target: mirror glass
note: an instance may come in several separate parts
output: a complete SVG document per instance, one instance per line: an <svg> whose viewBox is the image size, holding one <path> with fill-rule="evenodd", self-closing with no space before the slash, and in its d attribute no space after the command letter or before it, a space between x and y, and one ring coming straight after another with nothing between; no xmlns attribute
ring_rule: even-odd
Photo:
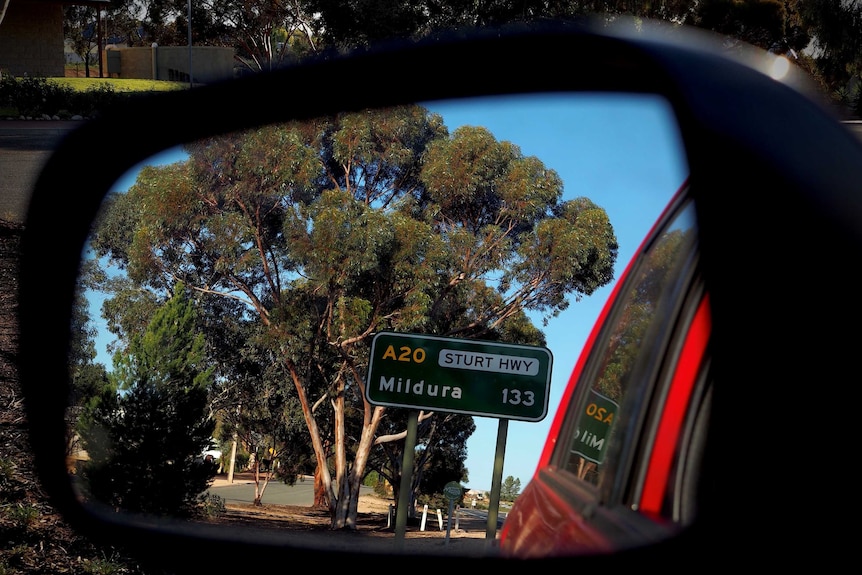
<svg viewBox="0 0 862 575"><path fill-rule="evenodd" d="M107 197L83 256L70 362L69 471L82 499L97 509L213 525L235 534L260 529L291 542L338 546L342 529L367 534L357 548L370 551L406 549L421 539L437 553L492 554L509 509L531 479L572 368L615 281L688 172L672 109L663 99L649 95L545 94L435 102L256 128L171 149L140 164L119 181ZM434 369L391 378L396 399L370 403L366 380L375 354L373 343L380 332L475 340L549 352L536 390L505 390L506 413L470 401L470 388L486 380L481 369L463 381L436 381ZM424 362L422 339L392 346L390 359L406 366ZM477 354L462 353L461 361L477 361Z"/></svg>

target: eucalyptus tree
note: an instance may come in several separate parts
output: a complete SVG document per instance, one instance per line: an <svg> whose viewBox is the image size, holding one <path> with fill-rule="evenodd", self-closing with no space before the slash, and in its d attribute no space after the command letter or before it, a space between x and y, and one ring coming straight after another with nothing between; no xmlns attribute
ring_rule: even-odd
<svg viewBox="0 0 862 575"><path fill-rule="evenodd" d="M824 83L831 89L833 97L838 101L847 105L852 113L858 116L862 115L862 0L798 0L798 6L803 20L808 27L812 38L811 50Z"/></svg>
<svg viewBox="0 0 862 575"><path fill-rule="evenodd" d="M199 3L205 10L205 16L220 26L223 34L235 49L235 57L244 69L255 72L270 70L291 62L318 50L317 41L313 31L314 13L304 10L300 2L288 2L268 0L205 0Z"/></svg>
<svg viewBox="0 0 862 575"><path fill-rule="evenodd" d="M259 322L243 321L237 312L238 302L224 298L205 298L209 303L205 325L208 353L216 378L210 389L210 407L219 420L219 435L223 441L236 442L254 456L250 463L254 476L255 490L253 504L261 505L267 486L272 479L293 485L299 474L315 471L307 464L314 457L306 439L308 435L295 394L283 384L285 380L283 365L275 356L277 351L269 348L261 334L264 329Z"/></svg>
<svg viewBox="0 0 862 575"><path fill-rule="evenodd" d="M68 5L63 8L64 12L63 28L64 38L68 40L71 48L75 55L79 57L84 69L86 77L90 77L90 66L97 61L99 47L99 38L97 31L99 15L98 10L88 6L76 5Z"/></svg>
<svg viewBox="0 0 862 575"><path fill-rule="evenodd" d="M450 134L441 117L418 105L364 112L261 128L189 144L187 161L144 168L128 192L113 196L90 245L96 254L117 265L139 292L164 293L180 280L204 298L223 298L242 303L242 316L259 324L263 340L301 411L316 462L316 476L335 528L355 528L359 488L386 409L366 402L364 388L371 339L380 329L525 343L543 342L542 331L528 320L526 312L539 313L545 322L569 306L569 297L579 298L610 282L618 245L606 212L586 198L562 201L563 185L558 175L535 157L524 156L515 144L498 141L484 128L461 128Z"/></svg>

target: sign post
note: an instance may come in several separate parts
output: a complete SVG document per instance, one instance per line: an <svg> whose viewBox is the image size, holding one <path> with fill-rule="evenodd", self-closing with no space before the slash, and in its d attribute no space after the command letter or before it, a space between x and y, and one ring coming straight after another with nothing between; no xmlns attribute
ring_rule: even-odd
<svg viewBox="0 0 862 575"><path fill-rule="evenodd" d="M448 501L448 508L447 527L445 539L445 545L448 545L450 536L454 504L455 500L459 500L463 497L461 485L457 482L448 482L444 487L443 492Z"/></svg>
<svg viewBox="0 0 862 575"><path fill-rule="evenodd" d="M404 452L402 458L402 473L399 497L396 510L395 543L397 549L403 549L406 535L406 527L410 497L410 489L414 459L414 453L418 423L418 412L412 410L408 415L407 434Z"/></svg>
<svg viewBox="0 0 862 575"><path fill-rule="evenodd" d="M487 521L486 528L486 543L490 543L496 539L496 534L502 479L503 466L505 454L505 447L508 430L508 420L502 419L498 421L498 429L495 458L492 479L492 487L490 495Z"/></svg>

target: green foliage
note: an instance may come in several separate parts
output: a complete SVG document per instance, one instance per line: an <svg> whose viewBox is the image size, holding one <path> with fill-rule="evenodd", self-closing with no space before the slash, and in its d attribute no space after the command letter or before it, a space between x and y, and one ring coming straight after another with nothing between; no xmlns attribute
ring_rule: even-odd
<svg viewBox="0 0 862 575"><path fill-rule="evenodd" d="M236 433L260 461L272 449L289 474L326 460L345 467L336 473L349 473L345 458L332 457L332 450L359 457L370 455L370 441L361 455L356 438L401 433L405 412L392 409L381 419L371 419L360 390L373 333L385 329L542 345L545 336L527 317L527 311L542 313L546 321L566 308L570 297L579 298L610 282L618 244L605 211L585 198L562 202L562 183L556 172L480 128L461 129L450 135L441 117L420 106L406 106L258 128L189 144L187 161L144 168L128 192L111 197L90 246L126 273L102 284L114 295L104 306L112 330L126 342L137 342L157 302L179 277L200 295L198 327L207 339L207 363L214 371L223 433ZM475 427L471 417L436 415L421 425L413 491L431 495L464 476L465 442ZM398 489L403 442L387 441L368 463ZM136 380L123 374L144 374L137 364L150 352L140 349L119 356L117 382Z"/></svg>
<svg viewBox="0 0 862 575"><path fill-rule="evenodd" d="M122 573L126 570L123 565L107 559L98 558L96 559L83 560L82 565L83 573L90 575L113 575Z"/></svg>
<svg viewBox="0 0 862 575"><path fill-rule="evenodd" d="M110 109L127 103L137 97L156 90L152 82L142 84L142 88L132 91L115 89L117 82L103 79L85 84L82 89L77 89L71 80L35 77L16 78L8 75L0 75L0 115L11 117L40 117L45 116L69 119L75 116L93 117Z"/></svg>
<svg viewBox="0 0 862 575"><path fill-rule="evenodd" d="M200 505L201 515L206 518L216 518L224 515L226 511L225 499L213 493L206 493L200 497Z"/></svg>
<svg viewBox="0 0 862 575"><path fill-rule="evenodd" d="M103 83L92 87L83 92L79 91L73 91L67 109L71 112L86 117L91 117L126 103L131 98L129 94L118 92L113 88L111 84Z"/></svg>
<svg viewBox="0 0 862 575"><path fill-rule="evenodd" d="M80 421L80 434L90 459L81 469L82 485L88 496L122 509L156 514L191 515L198 511L198 497L205 490L216 471L216 464L201 459L201 454L209 445L215 425L207 410L207 390L212 380L211 372L203 364L203 338L195 331L195 308L186 295L184 286L179 284L173 297L155 313L145 332L132 338L126 354L116 354L114 376L119 394L108 388Z"/></svg>
<svg viewBox="0 0 862 575"><path fill-rule="evenodd" d="M244 451L242 452L238 451L236 455L235 462L235 470L240 470L245 469L249 466L250 454Z"/></svg>
<svg viewBox="0 0 862 575"><path fill-rule="evenodd" d="M10 505L4 509L4 514L16 525L20 528L27 528L32 526L38 520L40 513L37 506L27 503L16 503Z"/></svg>
<svg viewBox="0 0 862 575"><path fill-rule="evenodd" d="M444 516L448 516L449 500L441 493L433 493L427 494L423 493L418 496L416 500L420 507L428 505L429 513L434 512L438 509L441 510ZM454 503L455 506L462 505L462 501L457 499Z"/></svg>
<svg viewBox="0 0 862 575"><path fill-rule="evenodd" d="M788 13L784 3L778 0L741 1L725 0L704 0L696 11L696 21L699 26L746 42L767 49L780 42L786 42L788 35ZM796 49L805 48L804 43Z"/></svg>
<svg viewBox="0 0 862 575"><path fill-rule="evenodd" d="M16 78L4 76L0 79L0 108L17 110L20 115L25 116L55 115L68 110L74 94L73 90L56 85L43 78Z"/></svg>
<svg viewBox="0 0 862 575"><path fill-rule="evenodd" d="M373 487L374 493L380 497L387 498L391 497L392 494L392 490L385 478L381 474L373 470L367 473L362 485L369 487Z"/></svg>
<svg viewBox="0 0 862 575"><path fill-rule="evenodd" d="M114 575L128 572L127 566L123 564L122 558L116 557L112 553L110 557L103 553L101 557L97 557L92 559L80 559L80 566L84 574L91 575Z"/></svg>
<svg viewBox="0 0 862 575"><path fill-rule="evenodd" d="M221 403L219 435L225 443L231 442L235 434L239 443L235 468L239 470L247 469L254 454L254 462L261 463L268 469L270 462L277 461L275 476L284 483L294 485L298 475L311 474L315 468L313 453L308 443L308 434L299 403L285 383L288 377L281 363L274 360L273 350L267 347L268 339L262 335L262 326L239 318L230 301L217 299L208 302L209 314L205 320L208 356L219 372L219 382L212 390L212 395L225 398Z"/></svg>
<svg viewBox="0 0 862 575"><path fill-rule="evenodd" d="M345 50L397 38L410 40L438 35L441 30L479 28L517 24L528 26L550 19L571 19L599 13L609 20L617 16L632 16L703 28L781 54L795 52L798 64L824 83L824 93L841 97L849 79L859 76L862 54L859 44L862 33L862 4L838 0L725 0L638 2L611 0L599 4L579 2L503 2L443 3L432 0L405 3L397 0L305 0L293 3L270 3L266 10L249 10L245 2L218 0L204 4L192 4L194 45L233 45L241 73L270 70L331 48ZM108 7L106 36L123 39L128 46L183 45L187 42L187 7L180 3L160 2L157 9L147 11L145 19L125 1ZM68 6L63 31L80 55L92 54L91 11L84 7ZM812 58L801 52L813 49Z"/></svg>
<svg viewBox="0 0 862 575"><path fill-rule="evenodd" d="M691 231L673 230L663 235L652 251L649 260L639 267L636 282L631 290L627 295L626 312L615 326L602 371L599 377L596 390L606 397L617 402L623 397L623 391L638 358L642 352L640 348L648 330L654 319L662 310L658 307L664 300L663 296L667 287L667 277L674 277L675 268L683 259L676 255L689 249L690 244L694 241L694 235Z"/></svg>
<svg viewBox="0 0 862 575"><path fill-rule="evenodd" d="M94 363L97 354L95 343L96 332L92 325L87 303L82 291L80 289L75 296L75 303L72 314L70 347L69 356L70 382L69 405L73 408L79 408L93 401L104 392L110 389L112 385L104 365ZM92 268L87 263L84 268Z"/></svg>
<svg viewBox="0 0 862 575"><path fill-rule="evenodd" d="M815 60L816 72L821 76L831 95L840 102L848 106L857 114L862 114L862 99L858 87L862 80L862 3L857 1L825 0L808 0L798 3L798 11L812 39L811 51Z"/></svg>
<svg viewBox="0 0 862 575"><path fill-rule="evenodd" d="M521 480L510 475L505 478L501 485L500 500L503 501L514 502L520 493L521 487Z"/></svg>
<svg viewBox="0 0 862 575"><path fill-rule="evenodd" d="M450 481L467 481L467 471L464 464L467 455L466 442L475 430L475 424L472 416L441 413L420 422L417 431L418 438L414 456L414 467L412 471L412 494L417 502L424 503L442 495L443 487ZM382 442L369 455L368 466L376 471L391 487L394 498L398 500L402 477L403 441ZM390 411L377 430L380 435L395 434L406 427L408 411L399 409Z"/></svg>

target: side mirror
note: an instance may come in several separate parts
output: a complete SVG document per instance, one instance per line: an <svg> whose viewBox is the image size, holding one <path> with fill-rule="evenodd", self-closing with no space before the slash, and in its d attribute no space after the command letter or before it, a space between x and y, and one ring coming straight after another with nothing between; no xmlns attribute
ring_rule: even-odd
<svg viewBox="0 0 862 575"><path fill-rule="evenodd" d="M692 547L712 553L720 546L729 520L747 542L765 522L782 533L788 527L786 501L774 495L774 470L797 455L784 438L795 431L806 406L804 387L817 377L838 381L852 368L850 342L823 335L839 334L844 321L860 312L851 286L835 285L830 297L802 310L787 286L813 267L838 269L862 253L862 146L806 92L793 69L777 79L770 74L774 56L753 52L727 55L702 36L684 30L586 23L492 32L328 57L291 68L137 102L128 109L94 120L67 137L46 165L34 189L24 237L20 287L22 374L40 476L53 501L75 526L87 534L145 556L158 548L176 569L195 568L216 550L226 565L245 564L249 555L289 553L297 560L335 557L398 561L401 554L422 555L422 562L450 568L451 555L393 545L391 550L334 548L319 539L274 530L240 532L170 515L140 512L139 504L97 490L92 474L82 482L68 472L69 437L82 418L69 413L78 300L92 248L100 257L113 258L127 278L166 297L181 294L187 283L201 293L223 289L232 280L259 323L247 325L231 301L207 302L213 318L237 317L221 341L227 353L253 338L259 344L223 366L201 368L211 379L242 377L230 370L246 359L259 369L257 384L265 385L271 368L286 380L314 383L314 397L287 396L278 410L296 409L296 421L331 427L318 436L354 433L360 426L337 411L323 424L311 413L317 404L344 401L365 379L371 335L396 325L395 330L477 334L542 344L543 335L525 314L499 316L512 322L487 331L448 322L440 306L493 301L506 304L506 295L538 269L539 247L531 253L524 239L566 234L566 228L539 231L538 215L511 219L511 229L524 234L518 264L505 272L451 274L448 290L465 280L484 282L470 301L441 298L432 316L425 291L405 289L393 294L410 304L375 322L373 293L391 287L379 281L363 283L382 263L369 255L379 247L410 242L412 250L387 251L388 278L392 284L424 272L429 278L454 269L452 253L433 234L408 230L432 230L455 241L468 225L435 218L418 208L473 215L470 210L492 210L463 196L470 179L448 179L447 169L456 165L442 160L433 187L406 162L392 161L404 170L373 172L383 161L369 161L357 181L390 177L410 192L372 197L362 208L328 193L345 182L307 173L307 165L337 164L337 149L346 140L326 139L335 131L355 127L362 115L393 109L441 111L454 104L475 112L492 105L534 104L514 121L528 124L540 115L534 102L620 114L614 103L633 104L646 113L637 118L662 116L659 133L668 149L660 207L686 180L696 209L701 264L713 314L712 361L718 382L703 457L698 515L692 523L647 535L620 553L573 555L564 559L613 566L626 561L663 560ZM149 219L132 209L123 212L101 212L104 200L132 173L137 187L135 201L147 202L155 210L186 201L202 182L187 172L138 168L168 150L171 163L205 159L212 170L202 176L214 189L234 173L224 160L242 162L255 179L241 192L260 195L273 182L291 189L253 214L284 254L267 288L242 290L240 274L265 276L239 256L227 267L218 255L248 250L250 260L265 252L229 215L204 220L197 207L183 213L189 219L172 220L168 209ZM165 349L160 344L145 343L142 329L135 349L131 324L112 327L130 337L109 381L118 398L132 389L123 374L157 376L165 363L146 363ZM348 281L331 272L330 283L352 282L328 307L338 310L324 328L302 312L315 309L319 291L305 288L340 266L335 246L358 260ZM559 273L558 282L570 282L572 294L589 294L607 284L616 253L610 239L583 258L608 260L586 279ZM561 122L555 135L572 162L602 134ZM757 457L739 451L739 410L742 397L746 406L762 406L748 432L759 444ZM306 221L331 234L362 228L357 236L331 238L325 255L315 252ZM319 330L317 342L332 344L325 355L308 361L298 343L302 334ZM328 486L331 497L359 486L342 460ZM552 316L568 307L560 292L524 292L546 298L535 308ZM435 118L423 116L402 139L434 139ZM357 421L377 421L379 405L354 394ZM71 186L70 179L99 150L99 170ZM563 205L550 200L545 212L563 218L567 211L592 207L583 202ZM529 202L519 200L517 184L495 193L526 213ZM552 350L556 365L574 365L579 349ZM502 564L508 558L492 551L458 559ZM397 211L386 234L372 224L377 213ZM807 249L818 255L800 270L800 229ZM533 194L557 184L533 173ZM316 449L316 465L347 456ZM730 470L743 457L747 477L736 483ZM233 187L204 198L218 207ZM366 339L365 347L346 347L349 334ZM156 229L177 243L152 244ZM153 414L164 414L182 403L161 403ZM226 417L218 422L240 429L245 423ZM394 264L416 257L414 271ZM481 213L468 221L491 226ZM169 319L176 324L184 311L177 307ZM739 525L739 508L752 520ZM451 311L467 318L473 307ZM538 166L530 161L518 163L518 170ZM781 410L766 408L782 396ZM647 153L658 137L641 143ZM123 145L105 145L123 134ZM236 242L218 243L235 232ZM111 449L111 441L89 445Z"/></svg>

